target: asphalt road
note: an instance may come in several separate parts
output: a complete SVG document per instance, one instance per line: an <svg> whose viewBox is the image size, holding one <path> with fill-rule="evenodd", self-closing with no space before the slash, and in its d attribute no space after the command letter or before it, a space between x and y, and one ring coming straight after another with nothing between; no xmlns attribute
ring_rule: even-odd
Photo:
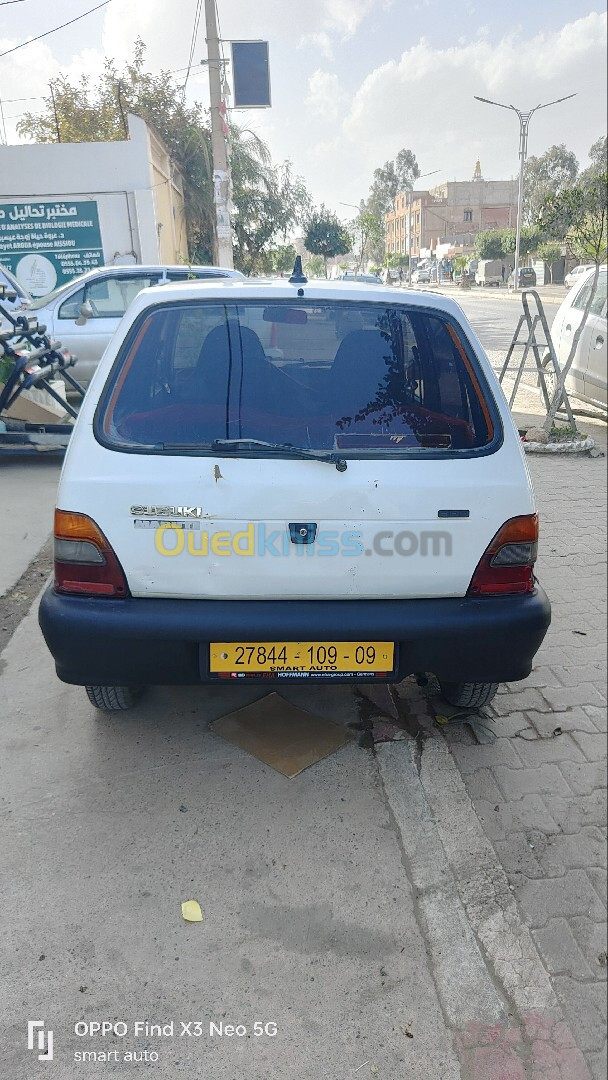
<svg viewBox="0 0 608 1080"><path fill-rule="evenodd" d="M521 297L507 297L494 298L491 291L472 290L468 292L455 289L450 295L459 303L481 341L485 349L506 352L513 337L522 308ZM546 303L544 307L549 326L550 328L559 306L555 303Z"/></svg>

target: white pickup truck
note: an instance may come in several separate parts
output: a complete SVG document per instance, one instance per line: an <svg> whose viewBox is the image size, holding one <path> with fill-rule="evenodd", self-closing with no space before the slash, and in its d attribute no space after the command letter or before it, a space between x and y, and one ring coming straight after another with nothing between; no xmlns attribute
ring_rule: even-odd
<svg viewBox="0 0 608 1080"><path fill-rule="evenodd" d="M489 286L491 285L500 286L503 280L502 271L502 264L501 260L480 260L475 275L475 281L478 286Z"/></svg>

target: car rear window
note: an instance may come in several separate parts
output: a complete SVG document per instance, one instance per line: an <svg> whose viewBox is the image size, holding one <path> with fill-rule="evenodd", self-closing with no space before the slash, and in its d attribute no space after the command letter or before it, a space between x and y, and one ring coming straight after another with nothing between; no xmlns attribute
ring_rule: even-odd
<svg viewBox="0 0 608 1080"><path fill-rule="evenodd" d="M492 400L461 331L447 317L420 309L371 303L224 304L202 301L160 305L140 317L117 358L96 413L96 434L110 447L157 452L209 452L215 439L250 439L320 450L338 450L358 456L404 452L464 452L486 447L494 439Z"/></svg>

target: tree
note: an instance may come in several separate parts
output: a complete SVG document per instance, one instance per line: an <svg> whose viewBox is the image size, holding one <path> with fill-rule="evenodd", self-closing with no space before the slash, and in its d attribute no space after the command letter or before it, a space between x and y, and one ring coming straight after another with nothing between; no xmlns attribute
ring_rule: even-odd
<svg viewBox="0 0 608 1080"><path fill-rule="evenodd" d="M233 222L235 237L234 262L244 273L266 272L269 253L279 238L284 244L291 228L304 222L312 202L302 179L293 176L290 162L276 167L272 167L268 150L259 137L244 129L231 130L231 165L235 211Z"/></svg>
<svg viewBox="0 0 608 1080"><path fill-rule="evenodd" d="M385 214L392 209L395 196L399 193L412 189L414 181L420 176L420 170L414 153L408 149L401 149L394 160L385 162L384 166L375 170L373 175L373 179L366 205L367 210L383 220Z"/></svg>
<svg viewBox="0 0 608 1080"><path fill-rule="evenodd" d="M350 230L352 236L357 238L359 248L356 267L357 271L362 270L368 259L376 257L379 246L384 252L384 239L385 235L384 226L379 223L377 218L374 214L367 212L361 212L358 217L351 224Z"/></svg>
<svg viewBox="0 0 608 1080"><path fill-rule="evenodd" d="M210 130L201 105L186 106L180 90L168 71L155 75L144 71L145 45L139 38L134 45L133 60L119 73L113 60L106 59L102 76L93 83L84 75L75 86L63 75L51 83L51 94L45 98L41 113L26 113L18 126L19 133L40 142L78 142L123 140L128 136L127 115L132 112L141 117L158 132L185 179L185 198L190 256L195 261L212 262L212 244L215 221L213 197Z"/></svg>
<svg viewBox="0 0 608 1080"><path fill-rule="evenodd" d="M367 200L362 204L360 213L373 216L376 222L373 241L369 246L369 256L378 262L382 262L385 250L385 214L393 209L394 199L398 193L412 189L414 181L420 176L420 171L414 152L404 148L399 151L394 161L387 161L384 165L374 171L373 180Z"/></svg>
<svg viewBox="0 0 608 1080"><path fill-rule="evenodd" d="M520 256L524 257L536 251L541 239L541 231L538 225L522 226L520 237ZM514 254L516 246L516 230L512 228L500 230L501 235L501 239L504 255Z"/></svg>
<svg viewBox="0 0 608 1080"><path fill-rule="evenodd" d="M312 255L309 260L305 263L304 269L306 274L309 278L321 278L325 273L325 259L320 255ZM346 269L345 265L342 269Z"/></svg>
<svg viewBox="0 0 608 1080"><path fill-rule="evenodd" d="M549 431L553 423L562 398L565 381L574 360L580 339L583 333L597 290L600 266L608 258L608 208L607 204L608 174L603 172L587 183L576 185L545 198L539 214L539 227L546 232L563 237L574 255L586 262L595 263L595 270L581 320L574 333L569 353L561 372L559 381L545 421L545 429Z"/></svg>
<svg viewBox="0 0 608 1080"><path fill-rule="evenodd" d="M387 252L384 257L383 262L383 267L390 269L406 269L409 265L409 255L392 252Z"/></svg>
<svg viewBox="0 0 608 1080"><path fill-rule="evenodd" d="M324 261L325 276L327 276L327 259L340 255L349 253L352 249L352 238L334 213L330 213L322 203L320 209L312 213L307 222L304 240L306 249L312 254L322 256Z"/></svg>
<svg viewBox="0 0 608 1080"><path fill-rule="evenodd" d="M139 40L135 43L133 60L119 73L113 60L107 58L101 77L94 84L85 76L75 85L62 75L51 84L52 93L45 100L41 114L26 113L18 127L19 133L41 142L78 142L124 140L128 135L127 116L130 111L141 117L157 131L183 176L190 261L208 263L213 261L213 240L216 226L213 194L211 138L208 116L200 105L186 106L182 91L168 71L155 75L144 70L146 46ZM246 129L231 124L229 140L231 169L233 180L235 262L247 272L260 266L272 245L285 240L290 229L304 218L312 202L301 178L293 176L290 163L273 166L268 148L260 138Z"/></svg>
<svg viewBox="0 0 608 1080"><path fill-rule="evenodd" d="M575 154L567 149L565 144L551 146L543 155L529 157L524 168L524 192L522 220L524 224L530 225L536 222L542 204L547 195L558 194L575 183L578 175L579 165Z"/></svg>
<svg viewBox="0 0 608 1080"><path fill-rule="evenodd" d="M475 242L475 253L479 259L493 260L502 259L507 253L505 246L505 230L493 229L489 229L478 232Z"/></svg>
<svg viewBox="0 0 608 1080"><path fill-rule="evenodd" d="M604 174L608 172L608 138L604 135L599 138L591 147L589 151L589 157L591 161L591 165L581 173L579 180L579 184L586 184L591 182L596 176Z"/></svg>
<svg viewBox="0 0 608 1080"><path fill-rule="evenodd" d="M549 240L539 244L537 252L538 258L549 266L552 284L552 270L553 264L559 260L561 256L561 247L559 243Z"/></svg>

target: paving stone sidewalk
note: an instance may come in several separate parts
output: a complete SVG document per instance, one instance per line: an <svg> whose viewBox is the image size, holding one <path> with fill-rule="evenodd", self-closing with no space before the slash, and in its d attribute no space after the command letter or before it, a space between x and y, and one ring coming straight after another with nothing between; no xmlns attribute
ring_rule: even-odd
<svg viewBox="0 0 608 1080"><path fill-rule="evenodd" d="M447 728L445 735L477 812L505 870L524 919L532 935L572 1031L594 1078L606 1077L606 521L605 517L606 459L528 457L541 517L541 552L537 573L552 602L553 623L527 681L502 688L491 708L495 738L482 736L481 746L468 727Z"/></svg>

